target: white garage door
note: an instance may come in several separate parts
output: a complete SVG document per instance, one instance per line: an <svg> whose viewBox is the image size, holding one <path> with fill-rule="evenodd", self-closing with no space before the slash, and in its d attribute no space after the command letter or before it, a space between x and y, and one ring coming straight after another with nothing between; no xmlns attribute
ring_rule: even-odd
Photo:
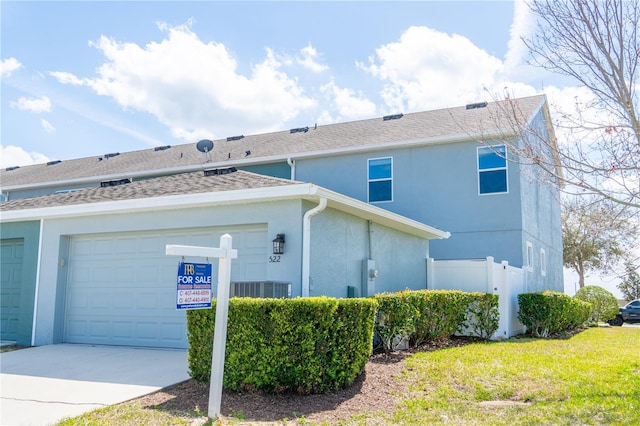
<svg viewBox="0 0 640 426"><path fill-rule="evenodd" d="M262 280L266 279L267 239L266 225L220 229L199 229L136 233L102 234L71 237L70 242L64 327L64 342L75 343L177 348L187 348L186 329L186 312L176 310L176 280L179 257L165 255L165 244L175 244L218 247L221 234L228 233L233 237L233 247L238 249L238 259L232 260L232 280ZM214 282L217 281L217 259L208 259L213 265ZM186 261L205 262L205 259L190 258Z"/></svg>

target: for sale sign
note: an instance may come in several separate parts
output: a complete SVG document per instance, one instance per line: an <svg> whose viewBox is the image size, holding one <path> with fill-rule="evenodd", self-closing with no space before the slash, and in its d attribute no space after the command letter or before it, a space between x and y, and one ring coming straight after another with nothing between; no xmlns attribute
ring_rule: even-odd
<svg viewBox="0 0 640 426"><path fill-rule="evenodd" d="M212 264L180 262L178 268L176 306L177 310L184 309L198 309L211 308L212 292Z"/></svg>

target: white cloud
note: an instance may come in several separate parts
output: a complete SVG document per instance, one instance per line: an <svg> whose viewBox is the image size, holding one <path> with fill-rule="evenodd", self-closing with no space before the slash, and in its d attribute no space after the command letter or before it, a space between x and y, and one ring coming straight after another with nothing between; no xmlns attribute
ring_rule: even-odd
<svg viewBox="0 0 640 426"><path fill-rule="evenodd" d="M530 36L534 26L534 17L531 12L529 7L524 0L514 0L514 19L510 28L510 38L508 44L508 50L505 56L505 69L513 73L517 67L523 64L523 61L528 53L528 49L522 39Z"/></svg>
<svg viewBox="0 0 640 426"><path fill-rule="evenodd" d="M328 66L321 64L317 62L318 56L319 56L315 48L310 44L304 48L300 50L302 57L297 59L297 62L305 68L315 73L319 73L328 69Z"/></svg>
<svg viewBox="0 0 640 426"><path fill-rule="evenodd" d="M4 169L8 167L29 165L34 164L44 163L50 160L46 155L35 152L26 152L23 148L11 145L6 146L0 145L0 168Z"/></svg>
<svg viewBox="0 0 640 426"><path fill-rule="evenodd" d="M64 84L77 85L85 85L90 81L81 79L70 73L66 72L50 72L49 74L57 79L60 83Z"/></svg>
<svg viewBox="0 0 640 426"><path fill-rule="evenodd" d="M10 103L11 107L34 113L42 113L51 111L51 102L49 98L45 96L38 98L31 98L21 97L16 101Z"/></svg>
<svg viewBox="0 0 640 426"><path fill-rule="evenodd" d="M0 61L0 78L8 77L15 71L16 71L24 66L18 60L12 57L4 60Z"/></svg>
<svg viewBox="0 0 640 426"><path fill-rule="evenodd" d="M370 57L368 65L357 63L358 66L386 83L381 95L389 109L400 112L430 109L447 106L458 105L486 98L482 87L493 87L496 75L502 70L502 62L476 46L465 37L458 35L450 35L425 27L411 27L396 41L377 48L375 57Z"/></svg>
<svg viewBox="0 0 640 426"><path fill-rule="evenodd" d="M45 131L50 134L55 133L56 130L54 126L48 121L44 119L41 119L41 123Z"/></svg>
<svg viewBox="0 0 640 426"><path fill-rule="evenodd" d="M337 110L340 116L337 120L352 120L373 117L377 112L376 106L372 101L368 99L361 93L357 93L351 89L338 87L333 81L321 87L321 91L329 98L331 103Z"/></svg>
<svg viewBox="0 0 640 426"><path fill-rule="evenodd" d="M280 69L282 65L270 49L266 49L266 57L262 62L254 65L249 76L238 74L236 60L223 44L201 41L187 25L176 27L160 24L160 28L168 32L167 37L159 42L151 42L143 46L132 43L123 43L103 36L93 45L105 55L107 61L98 68L98 77L81 79L68 73L52 73L59 81L89 86L100 95L111 97L123 108L146 112L155 116L160 122L169 127L174 135L188 142L201 137L222 137L238 133L254 133L281 129L286 121L296 117L301 111L315 107L315 101L306 96L296 80L290 77Z"/></svg>

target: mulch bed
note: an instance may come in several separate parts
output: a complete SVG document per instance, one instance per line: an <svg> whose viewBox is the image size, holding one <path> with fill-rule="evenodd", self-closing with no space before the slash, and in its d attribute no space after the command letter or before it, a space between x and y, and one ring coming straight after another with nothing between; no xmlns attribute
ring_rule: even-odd
<svg viewBox="0 0 640 426"><path fill-rule="evenodd" d="M343 421L348 421L351 417L362 413L393 412L399 399L408 392L407 384L401 381L401 372L405 369L405 358L415 352L431 351L449 347L462 346L478 340L473 338L458 337L431 343L406 351L393 352L389 354L381 353L372 355L363 372L349 387L327 394L302 395L291 393L268 395L257 392L236 392L224 390L221 403L222 418L233 418L232 424L240 424L244 422L253 422L286 424L302 417L307 421L333 424ZM148 408L159 409L187 418L199 423L204 419L192 417L195 408L206 417L208 407L209 385L197 383L190 380L132 401Z"/></svg>

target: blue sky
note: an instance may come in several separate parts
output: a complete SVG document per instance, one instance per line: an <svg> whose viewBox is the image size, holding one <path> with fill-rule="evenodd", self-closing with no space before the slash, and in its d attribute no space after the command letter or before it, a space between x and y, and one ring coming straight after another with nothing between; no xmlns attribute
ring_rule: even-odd
<svg viewBox="0 0 640 426"><path fill-rule="evenodd" d="M242 134L253 134L309 125L341 122L398 113L461 105L490 98L490 91L501 92L505 86L517 96L533 95L558 78L525 65L526 53L519 39L532 25L524 3L507 1L339 2L161 2L1 1L2 121L0 166L4 167L139 149Z"/></svg>
<svg viewBox="0 0 640 426"><path fill-rule="evenodd" d="M529 37L534 21L523 1L320 2L118 1L5 1L0 2L1 25L0 66L0 168L192 142L205 138L214 139L369 118L390 114L456 106L503 96L506 89L511 96L526 96L546 92L553 110L571 104L581 89L572 82L527 65L528 55L520 37ZM568 291L573 293L573 278L567 278ZM605 286L615 292L613 283Z"/></svg>

